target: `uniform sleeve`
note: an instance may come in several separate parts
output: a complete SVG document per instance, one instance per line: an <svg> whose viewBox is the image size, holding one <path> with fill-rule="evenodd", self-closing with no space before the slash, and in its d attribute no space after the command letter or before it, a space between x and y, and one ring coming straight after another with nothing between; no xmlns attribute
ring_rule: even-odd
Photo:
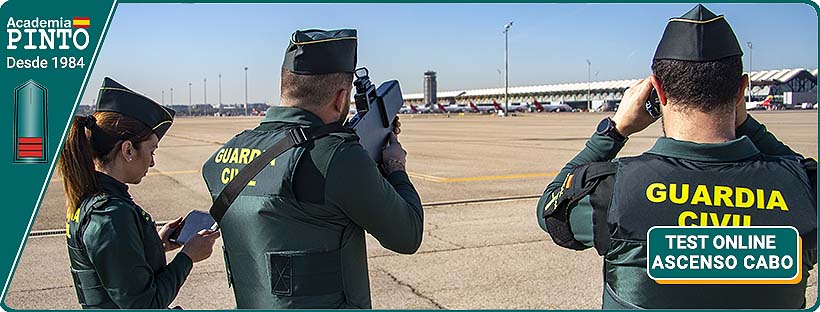
<svg viewBox="0 0 820 312"><path fill-rule="evenodd" d="M84 241L91 261L98 274L103 286L115 304L121 309L166 309L174 299L192 268L192 261L187 255L180 253L162 270L154 273L144 255L144 248L137 217L133 210L127 203L114 202L106 208L91 215L91 219L84 235Z"/></svg>
<svg viewBox="0 0 820 312"><path fill-rule="evenodd" d="M329 164L326 180L325 197L327 202L340 208L352 221L361 226L378 240L383 247L399 253L411 254L417 251L421 243L423 231L423 210L419 196L405 172L394 172L385 179L373 161L359 144L344 144L338 148Z"/></svg>
<svg viewBox="0 0 820 312"><path fill-rule="evenodd" d="M615 158L618 152L623 148L624 144L616 141L610 137L596 134L593 134L591 138L587 141L584 149L565 165L551 183L547 186L537 205L537 217L538 223L542 230L548 231L546 223L543 217L544 208L553 198L553 194L560 188L567 177L574 167L588 163L609 161ZM589 247L593 246L592 206L590 203L589 196L585 196L571 212L569 221L575 239Z"/></svg>
<svg viewBox="0 0 820 312"><path fill-rule="evenodd" d="M740 137L744 135L750 138L753 143L763 154L775 156L797 156L802 158L802 156L791 149L784 143L780 141L750 114L744 122L736 130L736 137Z"/></svg>

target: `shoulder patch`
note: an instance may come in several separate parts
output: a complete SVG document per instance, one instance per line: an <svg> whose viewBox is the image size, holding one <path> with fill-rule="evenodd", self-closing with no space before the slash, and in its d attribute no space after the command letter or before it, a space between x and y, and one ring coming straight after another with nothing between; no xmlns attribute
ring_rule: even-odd
<svg viewBox="0 0 820 312"><path fill-rule="evenodd" d="M570 213L574 207L576 207L579 201L595 189L601 181L615 174L619 164L612 162L603 162L601 163L591 163L582 165L575 168L568 174L561 186L550 195L550 199L545 205L542 217L544 218L548 232L555 243L560 246L575 250L581 250L587 248L584 244L576 240L572 232L569 220Z"/></svg>

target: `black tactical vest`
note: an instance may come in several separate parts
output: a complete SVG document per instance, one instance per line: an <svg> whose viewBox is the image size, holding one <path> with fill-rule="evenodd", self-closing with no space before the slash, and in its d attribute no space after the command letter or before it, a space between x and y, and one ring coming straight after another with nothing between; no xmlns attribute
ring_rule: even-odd
<svg viewBox="0 0 820 312"><path fill-rule="evenodd" d="M803 165L798 160L760 155L742 162L705 162L666 157L649 153L639 156L619 159L609 208L594 207L593 220L604 221L596 225L595 246L600 252L606 251L604 262L604 308L801 308L805 303L806 281L812 266L809 248L816 245L817 226L816 195ZM651 227L656 225L679 226L747 226L770 225L795 226L803 239L803 281L793 285L663 285L655 283L646 273L646 234ZM593 194L593 206L600 205L601 200Z"/></svg>
<svg viewBox="0 0 820 312"><path fill-rule="evenodd" d="M66 234L71 273L80 305L85 309L120 309L107 292L99 277L97 270L89 258L86 247L85 240L116 240L116 237L84 237L85 230L88 226L93 212L98 209L104 209L109 205L123 206L121 209L130 209L135 215L135 220L138 220L137 228L143 242L145 258L153 272L157 272L166 266L165 250L156 230L156 225L150 215L143 210L130 199L108 194L101 194L87 197L82 200L74 215L69 217L66 224ZM122 279L128 279L124 275Z"/></svg>
<svg viewBox="0 0 820 312"><path fill-rule="evenodd" d="M293 189L295 167L305 150L320 140L348 140L347 136L334 134L292 148L284 152L261 171L237 197L220 222L224 244L224 253L229 282L233 287L238 308L269 309L296 308L370 308L370 295L364 234L362 228L350 221L329 221L305 209L296 199ZM217 151L203 166L203 176L213 198L217 197L228 182L247 164L287 134L286 128L270 131L246 130L233 138Z"/></svg>

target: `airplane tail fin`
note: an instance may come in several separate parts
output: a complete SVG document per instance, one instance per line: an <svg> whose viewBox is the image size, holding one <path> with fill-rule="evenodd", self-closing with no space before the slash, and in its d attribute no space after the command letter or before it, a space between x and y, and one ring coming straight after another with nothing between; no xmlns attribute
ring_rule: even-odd
<svg viewBox="0 0 820 312"><path fill-rule="evenodd" d="M498 111L503 111L503 109L499 103L498 104L496 100L493 100L493 104L494 108Z"/></svg>
<svg viewBox="0 0 820 312"><path fill-rule="evenodd" d="M761 106L769 106L771 105L771 101L773 97L773 96L769 95L761 104Z"/></svg>
<svg viewBox="0 0 820 312"><path fill-rule="evenodd" d="M470 101L469 104L470 109L476 112L480 112L480 111L472 101Z"/></svg>
<svg viewBox="0 0 820 312"><path fill-rule="evenodd" d="M438 109L442 112L445 113L447 112L446 108L441 104L436 104Z"/></svg>
<svg viewBox="0 0 820 312"><path fill-rule="evenodd" d="M415 106L415 105L410 104L410 106L411 112L415 114L416 113L418 113L418 111L416 107Z"/></svg>
<svg viewBox="0 0 820 312"><path fill-rule="evenodd" d="M533 103L534 107L535 106L538 111L543 111L545 110L543 106L536 100Z"/></svg>

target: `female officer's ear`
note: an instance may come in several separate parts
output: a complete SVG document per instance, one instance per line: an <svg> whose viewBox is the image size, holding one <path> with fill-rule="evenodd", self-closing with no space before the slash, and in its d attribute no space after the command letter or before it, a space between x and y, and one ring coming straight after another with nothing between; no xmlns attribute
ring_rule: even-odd
<svg viewBox="0 0 820 312"><path fill-rule="evenodd" d="M123 157L126 161L130 162L133 160L134 154L134 150L133 143L129 140L125 140L121 145L121 151L120 151Z"/></svg>

